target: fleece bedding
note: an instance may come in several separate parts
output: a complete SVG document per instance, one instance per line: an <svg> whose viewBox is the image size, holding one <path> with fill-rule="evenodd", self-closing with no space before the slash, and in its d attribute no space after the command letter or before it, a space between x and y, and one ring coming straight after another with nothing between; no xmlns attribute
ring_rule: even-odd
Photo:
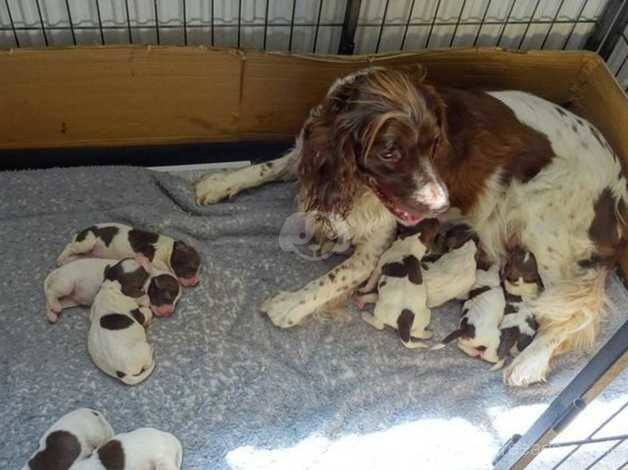
<svg viewBox="0 0 628 470"><path fill-rule="evenodd" d="M591 357L575 353L560 358L547 384L512 390L502 384L501 374L489 370L490 365L463 355L454 345L439 351L405 350L392 330L378 331L363 322L352 308L336 318L316 317L293 329L278 329L256 309L261 300L279 291L297 288L341 261L341 256L312 262L281 246L278 236L285 221L293 214L294 183L275 184L246 192L231 200L203 208L193 202L190 182L180 176L132 167L87 167L0 173L0 253L3 265L0 281L0 407L0 469L19 469L33 452L43 432L60 416L80 406L101 410L118 433L149 425L176 434L184 445L184 469L292 470L299 469L486 469L500 446L515 432L523 433ZM42 285L58 254L77 229L111 220L161 232L196 245L203 262L200 286L186 290L173 317L155 320L147 335L154 346L157 366L151 377L141 385L128 387L98 371L87 354L88 308L66 309L55 326L46 322ZM628 400L628 375L625 371L576 422L589 429ZM614 275L607 286L614 306L604 318L598 345L602 345L627 318L628 296ZM453 302L433 312L432 327L439 338L455 328L460 306ZM576 452L568 468L587 466L604 447ZM597 468L616 468L627 458L628 442L624 443ZM566 449L546 452L531 468L548 468ZM626 428L626 415L615 425Z"/></svg>

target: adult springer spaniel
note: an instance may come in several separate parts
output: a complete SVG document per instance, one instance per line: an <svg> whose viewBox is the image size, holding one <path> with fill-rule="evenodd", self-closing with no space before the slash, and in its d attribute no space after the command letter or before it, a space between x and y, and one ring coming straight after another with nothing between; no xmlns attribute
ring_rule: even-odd
<svg viewBox="0 0 628 470"><path fill-rule="evenodd" d="M535 255L545 288L541 296L529 302L541 326L534 340L504 371L505 382L518 387L545 380L552 357L571 349L592 347L605 301L604 282L628 233L626 226L628 191L618 158L596 127L568 111L539 97L519 91L481 92L435 87L424 82L422 74L375 67L349 74L332 85L322 103L314 107L298 135L294 149L277 160L218 175L208 175L195 184L197 202L206 205L267 182L298 177L298 203L321 233L351 241L355 248L353 255L326 275L293 292L284 292L263 302L261 308L279 328L293 326L331 300L351 292L367 279L394 237L398 222L409 227L428 217L460 219L474 228L489 259L502 263L511 248L522 245Z"/></svg>

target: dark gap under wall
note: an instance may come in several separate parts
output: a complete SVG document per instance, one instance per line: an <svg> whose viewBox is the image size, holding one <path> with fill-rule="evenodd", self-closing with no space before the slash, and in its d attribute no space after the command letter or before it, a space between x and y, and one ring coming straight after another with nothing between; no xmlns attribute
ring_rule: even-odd
<svg viewBox="0 0 628 470"><path fill-rule="evenodd" d="M211 163L219 163L248 160L255 162L266 161L279 157L293 146L293 141L281 142L252 142L164 145L129 147L52 149L0 150L0 170L39 169L58 167L118 165L143 166L157 166Z"/></svg>

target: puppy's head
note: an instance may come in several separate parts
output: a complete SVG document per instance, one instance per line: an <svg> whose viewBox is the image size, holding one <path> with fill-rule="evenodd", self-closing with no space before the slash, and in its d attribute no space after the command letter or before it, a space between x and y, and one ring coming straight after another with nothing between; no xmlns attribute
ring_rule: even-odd
<svg viewBox="0 0 628 470"><path fill-rule="evenodd" d="M180 283L185 287L192 287L197 285L199 281L198 275L200 267L200 257L195 248L182 241L175 241L174 244L170 260L170 264L174 273L177 277Z"/></svg>
<svg viewBox="0 0 628 470"><path fill-rule="evenodd" d="M505 287L510 294L525 295L535 295L539 293L545 288L539 272L537 262L533 253L519 246L516 246L509 249L502 272L502 277L505 282Z"/></svg>
<svg viewBox="0 0 628 470"><path fill-rule="evenodd" d="M169 316L173 314L177 303L181 295L181 287L178 281L172 274L165 272L152 274L149 281L147 291L151 309L156 316Z"/></svg>

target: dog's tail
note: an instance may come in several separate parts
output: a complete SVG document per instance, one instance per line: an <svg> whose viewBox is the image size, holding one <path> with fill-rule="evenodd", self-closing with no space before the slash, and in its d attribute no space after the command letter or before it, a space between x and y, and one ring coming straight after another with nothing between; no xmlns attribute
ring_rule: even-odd
<svg viewBox="0 0 628 470"><path fill-rule="evenodd" d="M535 314L540 326L539 332L552 331L565 338L555 352L557 355L573 349L580 350L590 350L594 344L599 329L600 319L605 308L609 305L607 296L605 294L605 284L609 271L605 266L589 270L572 281L563 281L548 288L536 299L531 301L530 305Z"/></svg>

